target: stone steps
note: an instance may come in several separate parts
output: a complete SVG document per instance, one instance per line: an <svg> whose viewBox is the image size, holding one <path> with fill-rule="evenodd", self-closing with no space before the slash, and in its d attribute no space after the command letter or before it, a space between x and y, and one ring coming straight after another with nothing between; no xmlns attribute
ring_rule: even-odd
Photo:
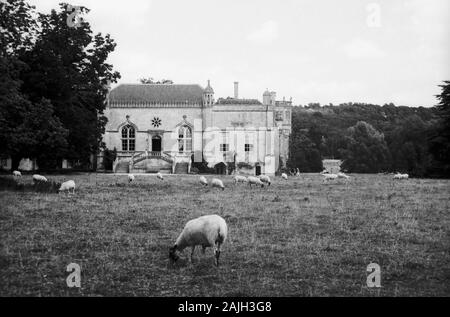
<svg viewBox="0 0 450 317"><path fill-rule="evenodd" d="M188 172L188 163L177 163L175 167L175 174L187 174Z"/></svg>

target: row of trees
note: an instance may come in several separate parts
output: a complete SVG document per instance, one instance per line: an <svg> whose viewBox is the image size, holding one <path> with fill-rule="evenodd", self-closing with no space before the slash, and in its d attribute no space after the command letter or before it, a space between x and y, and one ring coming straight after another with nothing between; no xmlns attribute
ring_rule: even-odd
<svg viewBox="0 0 450 317"><path fill-rule="evenodd" d="M415 176L444 177L450 177L450 118L450 81L445 81L441 86L442 92L437 97L438 103L435 107L429 108L396 107L393 103L382 106L369 104L347 103L336 106L332 105L322 106L316 103L301 107L294 107L292 119L293 126L290 147L290 158L288 162L288 167L300 167L304 171L316 172L322 169L322 158L331 158L343 160L342 168L348 172L369 173L396 171L407 172Z"/></svg>
<svg viewBox="0 0 450 317"><path fill-rule="evenodd" d="M106 60L116 45L109 35L93 34L88 22L76 24L68 23L74 11L68 4L62 3L59 10L53 10L48 14L36 12L34 7L23 0L9 0L0 2L0 144L1 154L12 157L12 167L16 169L22 157L37 158L39 166L44 168L60 166L59 162L64 158L78 161L85 166L89 164L90 156L104 146L101 139L107 119L103 114L106 105L105 100L109 83L116 82L120 75ZM87 14L90 10L80 6L78 14Z"/></svg>

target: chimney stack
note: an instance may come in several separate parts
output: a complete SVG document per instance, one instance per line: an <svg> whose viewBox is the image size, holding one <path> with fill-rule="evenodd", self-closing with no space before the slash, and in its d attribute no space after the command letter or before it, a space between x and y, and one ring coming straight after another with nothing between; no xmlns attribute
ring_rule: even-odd
<svg viewBox="0 0 450 317"><path fill-rule="evenodd" d="M237 99L238 99L238 82L234 82L234 98Z"/></svg>

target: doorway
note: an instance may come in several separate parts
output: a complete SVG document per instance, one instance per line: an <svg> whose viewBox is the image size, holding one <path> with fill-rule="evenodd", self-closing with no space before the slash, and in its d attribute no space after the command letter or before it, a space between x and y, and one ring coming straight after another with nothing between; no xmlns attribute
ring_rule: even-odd
<svg viewBox="0 0 450 317"><path fill-rule="evenodd" d="M261 167L259 164L255 166L255 170L256 176L262 175L261 174Z"/></svg>
<svg viewBox="0 0 450 317"><path fill-rule="evenodd" d="M157 135L152 137L152 144L151 151L154 152L161 152L161 137Z"/></svg>
<svg viewBox="0 0 450 317"><path fill-rule="evenodd" d="M216 164L214 168L215 168L215 173L218 174L223 174L223 175L227 174L226 171L227 167L223 162L219 162L221 163Z"/></svg>

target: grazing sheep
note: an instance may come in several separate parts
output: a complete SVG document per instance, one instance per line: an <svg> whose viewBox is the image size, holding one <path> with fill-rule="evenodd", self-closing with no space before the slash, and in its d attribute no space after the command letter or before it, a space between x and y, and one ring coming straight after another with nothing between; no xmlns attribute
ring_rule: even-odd
<svg viewBox="0 0 450 317"><path fill-rule="evenodd" d="M17 177L21 177L22 175L20 171L14 170L13 172L13 176Z"/></svg>
<svg viewBox="0 0 450 317"><path fill-rule="evenodd" d="M199 180L202 185L207 186L208 186L208 182L206 178L207 177L201 176L200 176Z"/></svg>
<svg viewBox="0 0 450 317"><path fill-rule="evenodd" d="M222 189L223 190L225 189L223 183L220 179L215 178L213 179L212 179L211 183L212 187L217 187Z"/></svg>
<svg viewBox="0 0 450 317"><path fill-rule="evenodd" d="M338 175L336 174L323 174L324 178L325 181L332 180L334 180L338 178Z"/></svg>
<svg viewBox="0 0 450 317"><path fill-rule="evenodd" d="M262 182L268 184L269 187L271 183L270 177L266 175L260 175L260 177L259 177Z"/></svg>
<svg viewBox="0 0 450 317"><path fill-rule="evenodd" d="M287 180L288 178L288 177L286 173L282 173L281 176L283 179Z"/></svg>
<svg viewBox="0 0 450 317"><path fill-rule="evenodd" d="M264 187L264 183L258 178L253 176L249 176L248 179L249 186L251 187L252 184L259 185L263 188Z"/></svg>
<svg viewBox="0 0 450 317"><path fill-rule="evenodd" d="M163 180L164 179L162 174L159 172L156 174L158 179Z"/></svg>
<svg viewBox="0 0 450 317"><path fill-rule="evenodd" d="M43 176L38 174L34 174L33 177L33 182L46 182L48 181L46 177Z"/></svg>
<svg viewBox="0 0 450 317"><path fill-rule="evenodd" d="M398 173L396 174L395 174L393 178L396 179L408 179L409 177L409 175L408 174L404 174Z"/></svg>
<svg viewBox="0 0 450 317"><path fill-rule="evenodd" d="M240 182L245 183L248 181L247 178L247 177L239 175L236 175L233 177L235 184Z"/></svg>
<svg viewBox="0 0 450 317"><path fill-rule="evenodd" d="M128 181L131 182L135 180L135 176L132 174L128 174Z"/></svg>
<svg viewBox="0 0 450 317"><path fill-rule="evenodd" d="M70 189L72 189L72 193L75 194L75 182L72 180L68 180L70 181L63 182L58 190L58 192L65 191L63 192L67 191L67 193L70 193Z"/></svg>
<svg viewBox="0 0 450 317"><path fill-rule="evenodd" d="M203 255L207 247L214 247L215 261L216 266L219 266L220 248L227 238L227 233L228 229L225 220L221 217L217 215L207 215L188 221L180 235L178 237L174 245L169 249L169 258L172 263L176 262L179 258L177 251L182 252L187 246L192 248L190 259L192 264L195 247L198 245L202 246Z"/></svg>
<svg viewBox="0 0 450 317"><path fill-rule="evenodd" d="M350 177L344 173L340 172L337 174L338 178L342 178L349 179Z"/></svg>

